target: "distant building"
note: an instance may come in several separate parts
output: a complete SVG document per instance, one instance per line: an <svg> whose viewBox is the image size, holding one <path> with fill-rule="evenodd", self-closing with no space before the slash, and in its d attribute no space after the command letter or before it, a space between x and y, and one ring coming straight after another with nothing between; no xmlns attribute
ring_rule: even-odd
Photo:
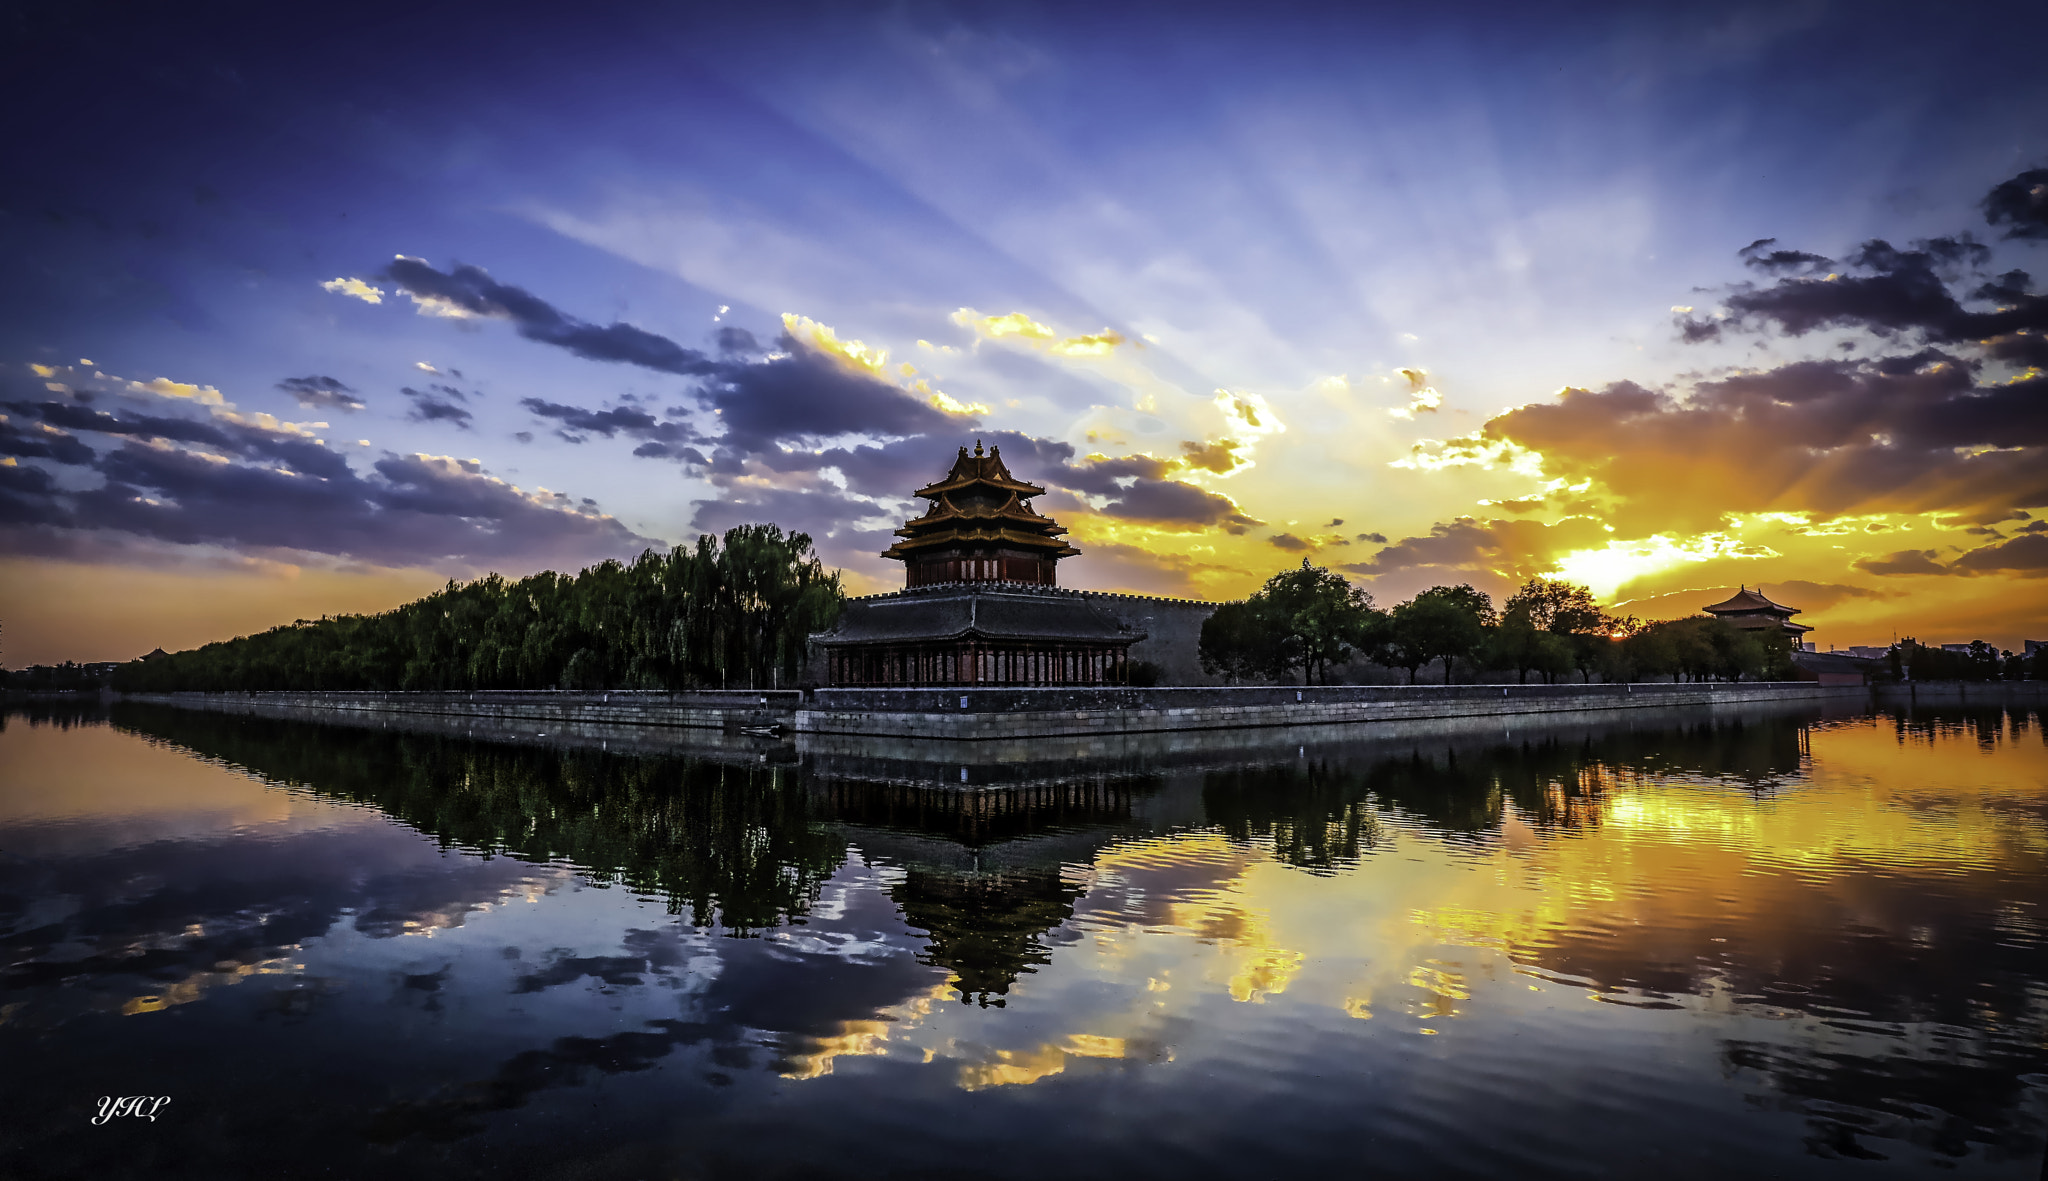
<svg viewBox="0 0 2048 1181"><path fill-rule="evenodd" d="M2048 641L2034 640L2028 640L2024 642L2024 655L2031 658L2036 652L2048 647Z"/></svg>
<svg viewBox="0 0 2048 1181"><path fill-rule="evenodd" d="M830 686L859 687L1102 685L1128 682L1137 660L1154 666L1147 672L1180 684L1204 682L1195 651L1201 623L1216 604L1061 589L1056 582L1056 563L1080 552L1063 539L1066 529L1033 509L1030 502L1046 490L1013 477L995 447L985 452L978 442L972 454L963 446L947 476L914 492L929 503L925 512L895 532L900 539L882 555L905 563L905 589L849 600L836 628L811 638L823 655L823 680Z"/></svg>
<svg viewBox="0 0 2048 1181"><path fill-rule="evenodd" d="M1843 649L1846 653L1852 656L1865 659L1880 659L1886 657L1890 650L1888 646L1857 645Z"/></svg>
<svg viewBox="0 0 2048 1181"><path fill-rule="evenodd" d="M1939 646L1942 651L1966 654L1972 652L1972 643L1946 643Z"/></svg>
<svg viewBox="0 0 2048 1181"><path fill-rule="evenodd" d="M1878 667L1873 663L1838 653L1813 653L1802 651L1793 655L1794 679L1817 682L1825 686L1848 686L1868 684L1870 675Z"/></svg>
<svg viewBox="0 0 2048 1181"><path fill-rule="evenodd" d="M1776 603L1757 591L1750 590L1744 585L1735 594L1722 602L1701 608L1706 612L1738 628L1790 637L1798 650L1811 650L1801 638L1806 633L1813 631L1811 627L1791 622L1791 616L1800 613L1799 609Z"/></svg>

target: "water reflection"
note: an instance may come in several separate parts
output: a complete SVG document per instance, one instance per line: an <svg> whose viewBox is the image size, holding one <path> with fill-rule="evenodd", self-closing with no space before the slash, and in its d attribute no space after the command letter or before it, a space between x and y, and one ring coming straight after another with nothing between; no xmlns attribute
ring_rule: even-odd
<svg viewBox="0 0 2048 1181"><path fill-rule="evenodd" d="M144 1172L158 1150L295 1171L306 1159L271 1131L280 1094L319 1100L293 1134L331 1161L400 1174L511 1161L540 1172L863 1175L972 1165L993 1175L1224 1174L1330 1166L1370 1138L1390 1172L1580 1174L1657 1160L1671 1174L1858 1168L1869 1157L2030 1176L2048 1096L2048 990L2040 981L2048 882L2048 744L2032 711L1656 718L1395 740L1244 743L1167 758L958 768L835 753L629 755L115 705L109 730L91 711L15 716L0 735L9 789L0 799L0 1049L24 1065L4 1097L37 1118L4 1135L31 1175ZM93 1138L68 1112L79 1096L143 1090L139 1075L208 1115L149 1141ZM1462 1125L1475 1107L1493 1112L1485 1136Z"/></svg>

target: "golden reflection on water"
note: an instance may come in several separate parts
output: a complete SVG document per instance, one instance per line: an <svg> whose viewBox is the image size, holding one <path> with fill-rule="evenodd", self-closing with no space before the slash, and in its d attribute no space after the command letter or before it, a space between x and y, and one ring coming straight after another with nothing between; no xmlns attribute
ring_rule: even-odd
<svg viewBox="0 0 2048 1181"><path fill-rule="evenodd" d="M1086 937L1018 981L1010 1003L1034 1013L1033 1038L1005 1044L1002 1026L976 1025L974 1039L959 1038L945 986L874 1022L850 1022L789 1077L820 1077L835 1057L912 1050L925 1061L951 1061L960 1088L1026 1085L1066 1073L1079 1058L1161 1062L1166 1024L1230 1025L1239 1006L1279 1003L1326 1007L1359 1020L1398 1014L1403 1031L1435 1037L1476 1016L1517 1017L1584 998L1641 1008L1780 1019L1803 1015L1745 991L1765 987L1800 995L1842 968L1823 944L1848 927L1908 946L1927 937L1914 925L1909 900L1931 891L1998 910L2002 929L2040 940L2039 909L2004 903L2016 888L2048 899L2048 840L2038 812L2048 783L2048 748L2024 727L1992 734L1899 729L1885 718L1812 726L1798 772L1759 782L1601 765L1585 767L1552 795L1544 817L1503 801L1495 825L1455 840L1394 808L1377 807L1375 844L1354 864L1334 873L1310 873L1275 861L1263 845L1199 829L1115 843L1092 857L1072 922ZM1116 1003L1067 1004L1088 985L1118 988ZM1086 1024L1047 1037L1044 1023L1084 1011ZM1808 1030L1821 1048L1852 1035Z"/></svg>

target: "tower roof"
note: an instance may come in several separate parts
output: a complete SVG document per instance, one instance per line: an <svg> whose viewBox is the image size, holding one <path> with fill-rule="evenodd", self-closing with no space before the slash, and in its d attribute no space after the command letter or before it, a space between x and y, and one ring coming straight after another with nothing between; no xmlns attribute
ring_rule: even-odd
<svg viewBox="0 0 2048 1181"><path fill-rule="evenodd" d="M1711 614L1736 614L1764 612L1787 617L1799 613L1800 609L1779 604L1769 599L1759 590L1752 590L1743 585L1736 593L1722 602L1704 607L1703 610Z"/></svg>
<svg viewBox="0 0 2048 1181"><path fill-rule="evenodd" d="M950 472L942 479L917 490L913 494L930 502L925 513L893 532L901 539L881 555L905 561L919 554L948 548L1002 546L1037 552L1041 556L1057 560L1080 552L1059 536L1067 532L1059 523L1032 510L1027 499L1046 493L1044 488L1014 478L1001 459L999 446L984 451L978 440L972 453L963 445Z"/></svg>

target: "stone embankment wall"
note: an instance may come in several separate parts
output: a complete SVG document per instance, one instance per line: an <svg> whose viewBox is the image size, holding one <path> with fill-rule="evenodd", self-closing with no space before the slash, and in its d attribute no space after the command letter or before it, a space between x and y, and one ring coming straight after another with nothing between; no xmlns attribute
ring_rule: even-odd
<svg viewBox="0 0 2048 1181"><path fill-rule="evenodd" d="M777 725L801 735L978 742L1277 727L1388 726L1427 728L1451 720L1816 700L1868 702L1869 690L1792 682L1763 684L1543 685L1094 688L882 689L690 693L505 691L460 693L297 692L136 694L123 699L234 713L369 726L399 725L482 738L519 740L580 737L650 749L715 741L714 735L737 735L742 727Z"/></svg>
<svg viewBox="0 0 2048 1181"><path fill-rule="evenodd" d="M1687 706L1734 706L1798 700L1869 700L1865 687L1823 687L1805 681L1753 684L1366 686L1118 689L827 689L815 691L794 717L797 733L977 741L1284 726L1323 726Z"/></svg>
<svg viewBox="0 0 2048 1181"><path fill-rule="evenodd" d="M1877 684L1873 690L1876 702L1889 706L1933 705L1986 705L2038 703L2048 700L2048 681L1998 682L1886 682Z"/></svg>

